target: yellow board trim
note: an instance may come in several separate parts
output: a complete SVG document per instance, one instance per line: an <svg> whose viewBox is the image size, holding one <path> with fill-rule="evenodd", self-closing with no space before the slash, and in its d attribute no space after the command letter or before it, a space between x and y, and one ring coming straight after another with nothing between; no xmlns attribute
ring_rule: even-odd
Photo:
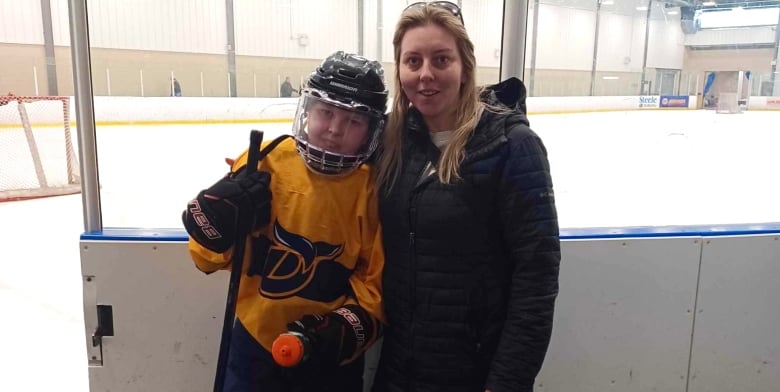
<svg viewBox="0 0 780 392"><path fill-rule="evenodd" d="M289 118L268 118L264 119L212 119L190 120L172 120L168 121L154 120L120 121L96 121L96 127L113 126L150 126L173 125L200 125L223 124L288 124L294 121ZM31 124L35 127L57 127L62 126L62 123L55 123L37 123ZM20 128L22 124L0 124L0 129ZM72 127L77 127L77 122L73 121L70 123Z"/></svg>
<svg viewBox="0 0 780 392"><path fill-rule="evenodd" d="M263 119L212 119L190 120L149 120L127 121L100 121L96 122L96 127L119 126L154 126L177 125L243 124L289 124L293 122L292 118L265 118ZM576 110L547 111L539 112L530 111L527 115L557 115L568 114L591 113L621 112L636 111L703 110L705 109L685 108L638 108L636 109L598 109ZM54 127L61 126L61 123L35 123L34 126L43 127ZM5 129L19 128L20 124L0 124L0 130ZM750 111L780 111L780 109L770 108L751 108ZM71 127L77 127L77 122L71 121Z"/></svg>

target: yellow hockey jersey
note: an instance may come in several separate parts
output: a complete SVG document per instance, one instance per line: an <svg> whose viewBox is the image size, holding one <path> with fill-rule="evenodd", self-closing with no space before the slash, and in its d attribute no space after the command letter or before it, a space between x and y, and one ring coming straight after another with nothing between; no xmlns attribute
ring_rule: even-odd
<svg viewBox="0 0 780 392"><path fill-rule="evenodd" d="M381 273L384 262L376 192L366 164L344 177L330 177L317 174L308 170L295 148L295 139L289 138L280 144L261 161L260 169L271 173L272 208L270 224L250 235L247 240L235 315L256 340L269 352L275 338L286 329L287 324L299 319L306 314L324 314L347 304L357 303L376 319L384 322L381 294ZM229 267L232 249L222 254L215 253L203 247L190 237L189 250L195 265L202 271L208 273ZM249 152L245 152L234 162L232 170L236 170L246 164ZM253 252L270 242L270 249L264 259Z"/></svg>

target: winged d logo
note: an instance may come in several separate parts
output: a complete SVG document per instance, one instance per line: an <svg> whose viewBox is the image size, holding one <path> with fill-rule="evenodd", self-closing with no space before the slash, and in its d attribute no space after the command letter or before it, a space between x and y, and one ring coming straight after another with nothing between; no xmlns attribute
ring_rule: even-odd
<svg viewBox="0 0 780 392"><path fill-rule="evenodd" d="M303 236L287 231L276 221L274 225L273 235L274 239L269 251L266 261L266 270L259 289L261 294L270 298L284 298L294 296L306 287L312 280L320 263L330 261L336 262L336 258L340 256L344 249L344 245L335 245L324 242L313 242Z"/></svg>

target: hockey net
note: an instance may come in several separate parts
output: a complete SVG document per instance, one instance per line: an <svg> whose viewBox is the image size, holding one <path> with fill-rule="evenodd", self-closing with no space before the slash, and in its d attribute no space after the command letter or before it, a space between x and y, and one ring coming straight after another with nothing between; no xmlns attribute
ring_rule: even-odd
<svg viewBox="0 0 780 392"><path fill-rule="evenodd" d="M743 112L739 104L738 95L737 93L719 93L718 100L716 108L716 112L719 113L730 114L739 113Z"/></svg>
<svg viewBox="0 0 780 392"><path fill-rule="evenodd" d="M79 168L71 137L69 107L71 98L56 96L22 96L9 95L0 97L0 201L4 201L78 193L81 189L78 172Z"/></svg>

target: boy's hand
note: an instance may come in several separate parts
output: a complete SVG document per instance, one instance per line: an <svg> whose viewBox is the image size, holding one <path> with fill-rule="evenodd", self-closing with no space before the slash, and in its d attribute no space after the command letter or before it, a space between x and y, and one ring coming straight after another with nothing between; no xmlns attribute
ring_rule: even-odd
<svg viewBox="0 0 780 392"><path fill-rule="evenodd" d="M310 339L313 349L309 360L325 365L342 365L349 362L366 348L368 342L373 341L374 321L359 305L347 305L321 316L317 315L305 315L299 320L287 325L289 331L301 333Z"/></svg>
<svg viewBox="0 0 780 392"><path fill-rule="evenodd" d="M185 228L190 236L197 242L206 248L218 253L224 253L233 246L237 235L241 233L249 234L251 230L267 225L270 219L270 205L272 197L270 189L270 173L262 171L247 174L244 166L234 173L230 173L208 188L200 192L195 199L189 202L182 218Z"/></svg>

